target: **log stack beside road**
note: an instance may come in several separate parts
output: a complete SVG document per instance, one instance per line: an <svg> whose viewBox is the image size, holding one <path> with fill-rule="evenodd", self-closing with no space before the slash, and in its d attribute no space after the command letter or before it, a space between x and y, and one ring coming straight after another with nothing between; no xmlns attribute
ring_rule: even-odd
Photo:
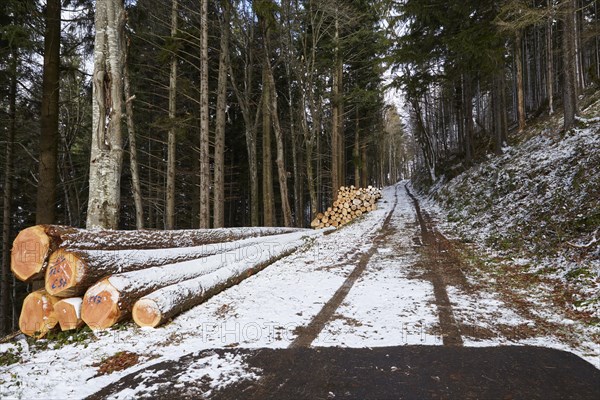
<svg viewBox="0 0 600 400"><path fill-rule="evenodd" d="M311 223L311 228L320 229L331 227L339 228L368 212L375 210L377 207L377 202L381 197L381 190L370 186L366 188L356 188L353 186L348 187L342 186L339 190L336 199L333 203L332 207L321 213L317 214L316 218Z"/></svg>

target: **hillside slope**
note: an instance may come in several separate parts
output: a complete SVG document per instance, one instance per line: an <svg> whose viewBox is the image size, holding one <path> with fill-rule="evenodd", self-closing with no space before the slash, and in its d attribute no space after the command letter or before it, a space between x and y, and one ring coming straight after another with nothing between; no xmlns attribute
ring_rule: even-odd
<svg viewBox="0 0 600 400"><path fill-rule="evenodd" d="M448 181L443 178L429 190L430 199L448 222L448 231L487 251L489 261L507 265L529 276L542 276L561 284L565 305L586 317L591 324L598 324L600 317L600 92L586 99L577 127L567 132L561 132L562 120L558 115L531 122L527 132L519 138L521 143L509 148L500 156L490 156L482 163Z"/></svg>

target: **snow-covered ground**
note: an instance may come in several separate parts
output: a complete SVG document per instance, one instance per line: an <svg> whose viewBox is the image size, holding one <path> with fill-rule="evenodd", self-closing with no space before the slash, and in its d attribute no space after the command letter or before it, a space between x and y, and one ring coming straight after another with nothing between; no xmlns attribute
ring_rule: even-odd
<svg viewBox="0 0 600 400"><path fill-rule="evenodd" d="M37 398L60 399L83 398L131 373L168 360L177 360L188 354L216 348L286 348L296 339L300 328L308 325L344 282L356 265L352 262L357 254L368 252L379 233L385 219L396 203L383 244L376 241L376 251L332 319L313 343L313 346L369 347L413 344L442 345L432 283L427 280L416 265L420 258L420 230L411 201L402 184L385 189L377 209L334 233L320 237L239 284L175 318L171 323L155 329L134 327L130 322L105 331L74 335L72 343L65 344L55 340L32 344L21 335L12 343L0 345L0 356L12 351L21 361L0 368L0 398ZM600 369L600 351L585 335L579 343L566 342L554 337L529 335L522 337L505 334L512 329L538 323L536 319L529 320L492 292L474 292L451 286L447 288L457 322L494 332L482 338L462 331L465 345L532 344L570 350L583 357ZM248 368L242 356L221 356L214 354L203 358L169 384L181 384L207 376L213 389L242 380L257 380L262 371ZM138 363L123 371L97 376L98 366L109 357L124 351L135 353L140 357ZM161 387L148 376L147 383L121 390L114 398L136 398L154 393ZM549 318L561 318L548 311Z"/></svg>

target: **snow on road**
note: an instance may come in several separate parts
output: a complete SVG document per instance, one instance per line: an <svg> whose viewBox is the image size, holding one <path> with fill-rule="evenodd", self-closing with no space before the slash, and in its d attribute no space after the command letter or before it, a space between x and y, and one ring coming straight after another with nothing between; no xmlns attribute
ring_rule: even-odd
<svg viewBox="0 0 600 400"><path fill-rule="evenodd" d="M386 188L376 210L342 229L321 237L248 279L174 319L171 323L156 329L135 327L130 323L105 331L90 333L88 338L68 344L48 342L46 347L29 344L22 335L16 343L0 344L0 353L11 351L20 355L21 362L0 368L0 398L33 398L66 399L86 397L129 374L169 360L179 360L184 355L214 348L284 348L290 345L332 297L355 268L356 256L367 252L375 243L376 249L362 274L312 345L321 346L369 347L412 344L427 345L441 345L442 341L433 287L418 265L420 259L421 233L411 201L402 185ZM535 322L522 317L491 293L473 293L448 285L447 290L456 320L461 324L465 346L473 346L523 343L568 349L583 357L600 369L600 353L590 342L584 346L570 346L554 339L529 337L522 339L497 334L482 338L473 333L479 328L491 330L496 325L522 327ZM207 375L213 379L212 388L239 380L256 380L261 371L247 371L243 357L217 359L210 355L191 373L195 377ZM141 357L138 364L123 371L101 376L96 375L99 362L122 351L135 352ZM160 390L159 384L125 388L114 398L136 398ZM377 241L387 216L396 203L383 242Z"/></svg>

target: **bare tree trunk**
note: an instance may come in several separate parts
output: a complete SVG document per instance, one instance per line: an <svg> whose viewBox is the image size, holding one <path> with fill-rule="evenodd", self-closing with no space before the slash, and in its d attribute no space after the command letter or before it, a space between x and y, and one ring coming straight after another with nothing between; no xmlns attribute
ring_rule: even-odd
<svg viewBox="0 0 600 400"><path fill-rule="evenodd" d="M339 43L339 19L336 11L334 41L336 46L335 51L335 63L333 69L332 106L332 135L331 172L333 197L335 196L338 190L344 183L344 151L343 128L343 62L340 54Z"/></svg>
<svg viewBox="0 0 600 400"><path fill-rule="evenodd" d="M175 209L176 175L176 136L177 130L176 126L177 100L176 91L177 93L177 60L176 47L175 45L171 56L169 80L168 103L169 125L167 151L167 171L165 219L165 229L170 230L175 228ZM175 42L178 28L178 0L172 0L171 15L171 40Z"/></svg>
<svg viewBox="0 0 600 400"><path fill-rule="evenodd" d="M1 291L0 324L0 332L8 333L13 328L13 324L11 320L11 312L10 281L11 277L10 268L12 201L13 167L14 149L14 144L16 128L16 106L17 84L17 52L13 48L10 63L11 72L10 82L9 105L9 124L7 132L4 169L3 212L2 245L2 263L0 293ZM15 300L13 297L12 301L14 304Z"/></svg>
<svg viewBox="0 0 600 400"><path fill-rule="evenodd" d="M94 53L93 96L93 122L88 211L86 224L88 228L103 228L114 229L118 228L120 205L120 182L122 166L122 144L121 123L123 96L122 70L124 53L122 37L124 29L125 17L122 0L97 0L95 20L96 31Z"/></svg>
<svg viewBox="0 0 600 400"><path fill-rule="evenodd" d="M265 60L266 65L265 68L267 80L265 84L269 86L267 99L268 110L275 135L276 143L276 163L277 167L282 210L284 221L284 226L288 227L292 226L292 215L289 200L289 194L287 182L287 172L285 168L283 135L281 129L279 120L276 88L273 73L268 54L267 52ZM267 50L269 49L268 40L265 40Z"/></svg>
<svg viewBox="0 0 600 400"><path fill-rule="evenodd" d="M42 91L41 116L40 121L41 129L39 167L39 178L37 191L36 224L55 223L55 213L57 174L57 167L59 132L59 94L60 64L60 32L61 0L48 0L46 11L46 25L44 45L44 61Z"/></svg>
<svg viewBox="0 0 600 400"><path fill-rule="evenodd" d="M271 86L268 81L266 61L263 65L263 110L262 114L263 128L262 148L263 150L263 210L264 226L275 226L274 203L272 167L271 142L271 128L272 124L269 104L271 95L270 94Z"/></svg>
<svg viewBox="0 0 600 400"><path fill-rule="evenodd" d="M549 16L547 22L546 34L547 42L546 44L547 48L547 86L549 109L549 113L551 116L554 112L554 95L553 97L554 86L553 81L554 77L553 64L553 52L552 27L554 16L553 9L552 0L548 0Z"/></svg>
<svg viewBox="0 0 600 400"><path fill-rule="evenodd" d="M360 136L359 132L360 122L359 118L358 107L356 107L355 118L355 128L354 147L353 151L354 163L354 179L356 187L361 187L361 165L362 159L361 161L360 142Z"/></svg>
<svg viewBox="0 0 600 400"><path fill-rule="evenodd" d="M214 215L213 224L216 229L224 226L225 187L224 170L225 130L227 99L227 72L229 68L227 64L229 59L228 55L229 49L230 9L229 0L222 1L223 15L221 22L220 54L219 61L216 118L215 142L214 157Z"/></svg>
<svg viewBox="0 0 600 400"><path fill-rule="evenodd" d="M126 102L125 103L125 107L127 119L127 125L130 153L130 171L132 178L132 186L135 209L136 223L136 228L139 230L144 229L144 215L138 164L137 157L137 144L133 110L133 101L135 96L131 96L131 91L128 64L126 60L124 63L123 75L124 89Z"/></svg>
<svg viewBox="0 0 600 400"><path fill-rule="evenodd" d="M576 82L575 55L574 9L574 0L565 0L563 4L565 8L564 13L563 52L563 73L564 77L563 90L564 124L564 129L567 130L572 128L574 124L577 111Z"/></svg>
<svg viewBox="0 0 600 400"><path fill-rule="evenodd" d="M522 44L522 32L519 28L516 33L515 42L515 54L516 74L517 96L517 103L518 125L519 132L522 132L525 128L526 124L525 109L524 90L523 73Z"/></svg>
<svg viewBox="0 0 600 400"><path fill-rule="evenodd" d="M209 142L209 104L208 81L208 71L209 67L208 60L208 0L201 0L201 20L200 67L200 161L200 228L210 228L210 165Z"/></svg>

